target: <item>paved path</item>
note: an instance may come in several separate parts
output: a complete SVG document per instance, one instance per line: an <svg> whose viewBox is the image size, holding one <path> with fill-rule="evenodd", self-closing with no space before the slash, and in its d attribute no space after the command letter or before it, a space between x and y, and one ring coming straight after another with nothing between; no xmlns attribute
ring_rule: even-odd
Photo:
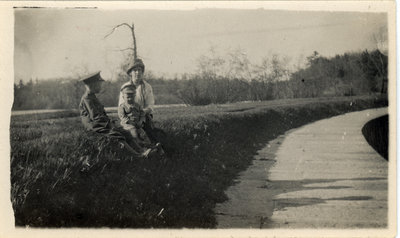
<svg viewBox="0 0 400 238"><path fill-rule="evenodd" d="M374 228L387 226L387 176L388 170L386 161L368 145L362 134L361 129L365 123L374 118L387 114L387 108L383 108L351 113L316 122L291 131L269 143L266 147L259 151L251 166L239 176L237 184L229 188L226 192L229 198L228 202L217 204L216 209L218 228Z"/></svg>

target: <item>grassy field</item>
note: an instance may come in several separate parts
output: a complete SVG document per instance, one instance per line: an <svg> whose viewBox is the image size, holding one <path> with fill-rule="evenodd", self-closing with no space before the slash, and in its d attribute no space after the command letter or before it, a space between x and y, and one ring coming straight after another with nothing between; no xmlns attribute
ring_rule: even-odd
<svg viewBox="0 0 400 238"><path fill-rule="evenodd" d="M159 136L167 152L167 157L163 159L138 160L120 149L115 142L108 138L84 131L76 111L11 116L11 197L17 226L56 227L120 227L141 228L145 227L172 228L188 227L211 228L215 226L215 219L213 211L215 204L226 199L224 190L233 183L235 177L250 164L255 153L269 141L288 130L316 120L348 112L387 105L387 98L368 97L352 97L286 100L191 107L159 108L154 115L156 127L163 129ZM116 112L112 110L109 114L112 118L117 119Z"/></svg>

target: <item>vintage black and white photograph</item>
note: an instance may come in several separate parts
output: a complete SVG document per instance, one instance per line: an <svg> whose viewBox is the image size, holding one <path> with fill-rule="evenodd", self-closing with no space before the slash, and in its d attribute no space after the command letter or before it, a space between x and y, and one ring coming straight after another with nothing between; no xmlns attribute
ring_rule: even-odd
<svg viewBox="0 0 400 238"><path fill-rule="evenodd" d="M297 236L296 230L348 232L354 236L378 232L380 238L395 236L396 190L395 118L396 119L394 2L346 2L339 8L332 2L310 2L288 6L288 2L135 2L74 2L15 2L1 8L11 16L10 78L4 78L11 87L8 124L3 126L10 132L5 142L9 154L2 155L7 162L9 221L17 231L88 229L95 231L106 229L130 231L163 231L166 237L177 237L180 231L221 232L218 237L237 237L257 232L265 237L280 231L293 231L290 236Z"/></svg>

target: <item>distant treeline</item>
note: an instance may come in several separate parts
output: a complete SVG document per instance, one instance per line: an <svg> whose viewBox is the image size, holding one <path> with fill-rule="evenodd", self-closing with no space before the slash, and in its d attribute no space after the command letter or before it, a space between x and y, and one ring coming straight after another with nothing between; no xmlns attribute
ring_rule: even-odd
<svg viewBox="0 0 400 238"><path fill-rule="evenodd" d="M347 96L364 95L378 93L386 93L387 89L387 77L388 58L377 50L370 52L366 51L359 53L348 53L330 58L322 57L316 52L307 58L307 67L290 73L284 60L274 55L265 65L253 67L253 70L245 64L241 64L243 70L248 72L244 74L237 74L241 77L237 77L233 74L226 76L222 76L215 73L216 71L209 70L203 71L181 82L180 88L178 92L180 97L185 103L195 105L204 105L212 103L221 103L251 100L251 101L296 98L321 97L328 96ZM209 67L209 69L215 69L215 67Z"/></svg>
<svg viewBox="0 0 400 238"><path fill-rule="evenodd" d="M84 92L85 91L84 84L77 79L73 79L48 80L42 80L33 82L32 80L25 84L20 81L19 85L14 85L14 97L13 110L46 109L74 109L78 108L79 103ZM149 79L156 97L157 104L170 104L183 103L176 95L176 85L178 84L176 80L153 79ZM99 100L107 107L116 107L117 105L121 85L128 81L120 79L112 82L106 80L103 84L103 90L98 96Z"/></svg>
<svg viewBox="0 0 400 238"><path fill-rule="evenodd" d="M322 57L316 52L307 58L307 66L294 72L290 72L286 61L273 54L271 59L266 58L260 65L251 65L247 59L240 54L230 54L230 58L227 62L222 58L203 57L199 59L198 73L189 75L183 75L182 79L167 79L154 77L151 73L146 74L146 78L153 87L156 100L156 104L167 104L184 103L192 105L204 105L214 103L222 103L252 100L252 101L310 97L363 95L377 93L387 93L387 77L388 57L377 50L370 52L366 50L360 53L348 53L330 58ZM14 99L13 110L42 109L64 109L77 108L81 97L84 92L84 85L76 79L56 79L52 80L36 81L31 80L24 84L21 79L19 84L14 84ZM98 97L106 107L113 107L117 106L118 97L120 86L128 79L122 75L118 80L104 83L104 90Z"/></svg>

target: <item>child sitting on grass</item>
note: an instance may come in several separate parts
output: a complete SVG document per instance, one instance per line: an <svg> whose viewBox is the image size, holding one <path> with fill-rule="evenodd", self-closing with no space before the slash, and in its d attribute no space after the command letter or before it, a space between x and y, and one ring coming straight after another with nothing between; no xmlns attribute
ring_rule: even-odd
<svg viewBox="0 0 400 238"><path fill-rule="evenodd" d="M139 145L133 144L136 148L134 149L128 144L125 137L121 133L117 131L113 123L107 115L104 109L104 107L97 98L95 94L100 93L102 84L104 81L100 75L100 71L96 73L92 74L85 77L81 80L85 85L86 91L82 98L79 106L81 119L84 126L87 130L93 131L116 139L119 141L121 148L125 148L132 154L136 157L147 158L153 150L151 149L145 149Z"/></svg>
<svg viewBox="0 0 400 238"><path fill-rule="evenodd" d="M120 119L121 126L126 130L129 131L133 138L137 139L140 145L146 147L151 147L156 148L159 153L162 154L164 153L161 147L161 143L157 143L153 146L150 139L146 133L143 128L146 120L146 115L143 109L139 104L135 102L136 90L136 86L133 84L125 84L121 87L121 91L124 102L119 105L118 111L118 115Z"/></svg>

